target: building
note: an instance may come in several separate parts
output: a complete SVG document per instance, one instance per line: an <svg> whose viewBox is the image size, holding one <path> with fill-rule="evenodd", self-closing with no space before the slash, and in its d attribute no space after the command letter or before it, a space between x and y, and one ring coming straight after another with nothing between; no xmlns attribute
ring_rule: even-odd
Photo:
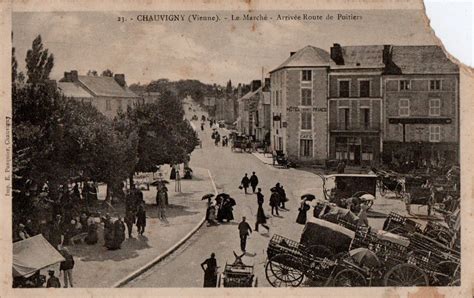
<svg viewBox="0 0 474 298"><path fill-rule="evenodd" d="M72 70L72 71L64 73L64 77L58 83L58 89L67 97L90 103L98 109L102 113L108 117L112 118L116 116L119 110L123 110L127 107L137 103L140 101L140 97L131 91L128 87L125 80L125 75L121 74L115 74L114 77L94 76L88 76L78 75L78 71Z"/></svg>
<svg viewBox="0 0 474 298"><path fill-rule="evenodd" d="M140 94L143 103L154 103L158 102L159 98L160 98L161 94L160 92L144 92Z"/></svg>
<svg viewBox="0 0 474 298"><path fill-rule="evenodd" d="M270 141L271 119L271 107L270 88L270 78L265 78L263 87L259 89L259 98L255 115L256 122L255 123L255 132L256 140L261 142L265 141L268 145L272 142Z"/></svg>
<svg viewBox="0 0 474 298"><path fill-rule="evenodd" d="M345 159L349 165L373 165L379 162L382 145L381 133L382 121L382 73L384 69L383 54L384 46L348 46L342 47L338 44L334 44L330 51L332 62L329 74L329 91L328 95L329 109L328 115L329 121L329 159Z"/></svg>
<svg viewBox="0 0 474 298"><path fill-rule="evenodd" d="M234 109L234 105L235 97L233 96L222 96L224 97L216 98L215 104L216 102L215 109L215 116L216 120L222 120L229 124L231 124L235 122L236 118Z"/></svg>
<svg viewBox="0 0 474 298"><path fill-rule="evenodd" d="M384 138L383 143L384 163L409 161L439 163L437 162L459 162L459 67L447 58L441 47L434 46L391 46L386 48L386 67L383 78L384 82Z"/></svg>
<svg viewBox="0 0 474 298"><path fill-rule="evenodd" d="M237 130L242 134L255 137L256 135L257 109L260 96L261 89L262 89L260 80L253 80L251 83L251 87L250 91L240 98L238 100L238 112L239 116L237 120Z"/></svg>
<svg viewBox="0 0 474 298"><path fill-rule="evenodd" d="M205 109L208 113L209 117L215 117L216 113L216 96L206 95L208 96L204 96L203 103L203 105Z"/></svg>
<svg viewBox="0 0 474 298"><path fill-rule="evenodd" d="M328 75L330 64L330 56L327 51L313 46L306 46L298 51L290 53L290 57L275 69L270 72L271 86L271 141L273 150L282 150L291 159L302 163L307 162L324 162L328 155L328 130L327 114L328 104L327 100L328 86Z"/></svg>

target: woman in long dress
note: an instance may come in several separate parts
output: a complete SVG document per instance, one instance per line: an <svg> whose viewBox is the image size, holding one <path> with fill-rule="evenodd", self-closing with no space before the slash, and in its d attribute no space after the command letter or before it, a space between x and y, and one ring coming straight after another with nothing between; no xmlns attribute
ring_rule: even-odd
<svg viewBox="0 0 474 298"><path fill-rule="evenodd" d="M258 188L257 197L258 208L257 213L257 218L255 226L255 231L258 231L258 225L261 225L269 231L270 228L266 225L267 219L263 209L264 197L262 193L261 195L261 188Z"/></svg>
<svg viewBox="0 0 474 298"><path fill-rule="evenodd" d="M299 212L296 221L299 224L305 225L307 220L307 212L310 208L310 207L307 200L305 198L301 203L301 204L298 210L299 210Z"/></svg>

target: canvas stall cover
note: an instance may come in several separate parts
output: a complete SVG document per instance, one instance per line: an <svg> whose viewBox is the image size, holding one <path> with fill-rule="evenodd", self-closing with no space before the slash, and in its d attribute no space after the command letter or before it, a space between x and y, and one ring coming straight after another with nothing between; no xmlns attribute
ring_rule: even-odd
<svg viewBox="0 0 474 298"><path fill-rule="evenodd" d="M65 260L63 256L40 234L30 238L17 242L13 243L13 277L23 276L27 277L39 270L54 264L61 262Z"/></svg>

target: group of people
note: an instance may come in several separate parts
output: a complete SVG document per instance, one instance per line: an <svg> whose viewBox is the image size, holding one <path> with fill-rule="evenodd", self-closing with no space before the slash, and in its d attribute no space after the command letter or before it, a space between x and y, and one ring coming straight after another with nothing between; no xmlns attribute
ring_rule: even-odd
<svg viewBox="0 0 474 298"><path fill-rule="evenodd" d="M206 213L206 220L209 225L217 225L225 221L229 222L234 220L233 209L237 202L231 197L227 194L223 193L217 196L213 203L210 197L208 200L208 207Z"/></svg>

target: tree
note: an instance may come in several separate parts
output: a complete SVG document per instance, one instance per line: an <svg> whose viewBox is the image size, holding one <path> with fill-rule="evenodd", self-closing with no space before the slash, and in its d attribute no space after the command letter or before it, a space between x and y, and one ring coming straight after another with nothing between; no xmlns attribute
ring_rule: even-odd
<svg viewBox="0 0 474 298"><path fill-rule="evenodd" d="M32 48L27 51L26 62L27 76L28 78L27 83L39 83L43 82L49 79L50 73L54 65L54 58L53 54L49 54L47 49L43 49L41 35L38 35L34 40L32 44Z"/></svg>
<svg viewBox="0 0 474 298"><path fill-rule="evenodd" d="M11 60L12 66L12 83L14 83L17 79L18 74L17 70L18 64L15 55L15 49L13 46L12 51L12 62Z"/></svg>
<svg viewBox="0 0 474 298"><path fill-rule="evenodd" d="M103 71L101 75L101 76L106 77L113 77L113 72L111 70L107 69Z"/></svg>
<svg viewBox="0 0 474 298"><path fill-rule="evenodd" d="M232 95L233 91L233 89L231 80L230 79L227 83L226 90L227 95Z"/></svg>

